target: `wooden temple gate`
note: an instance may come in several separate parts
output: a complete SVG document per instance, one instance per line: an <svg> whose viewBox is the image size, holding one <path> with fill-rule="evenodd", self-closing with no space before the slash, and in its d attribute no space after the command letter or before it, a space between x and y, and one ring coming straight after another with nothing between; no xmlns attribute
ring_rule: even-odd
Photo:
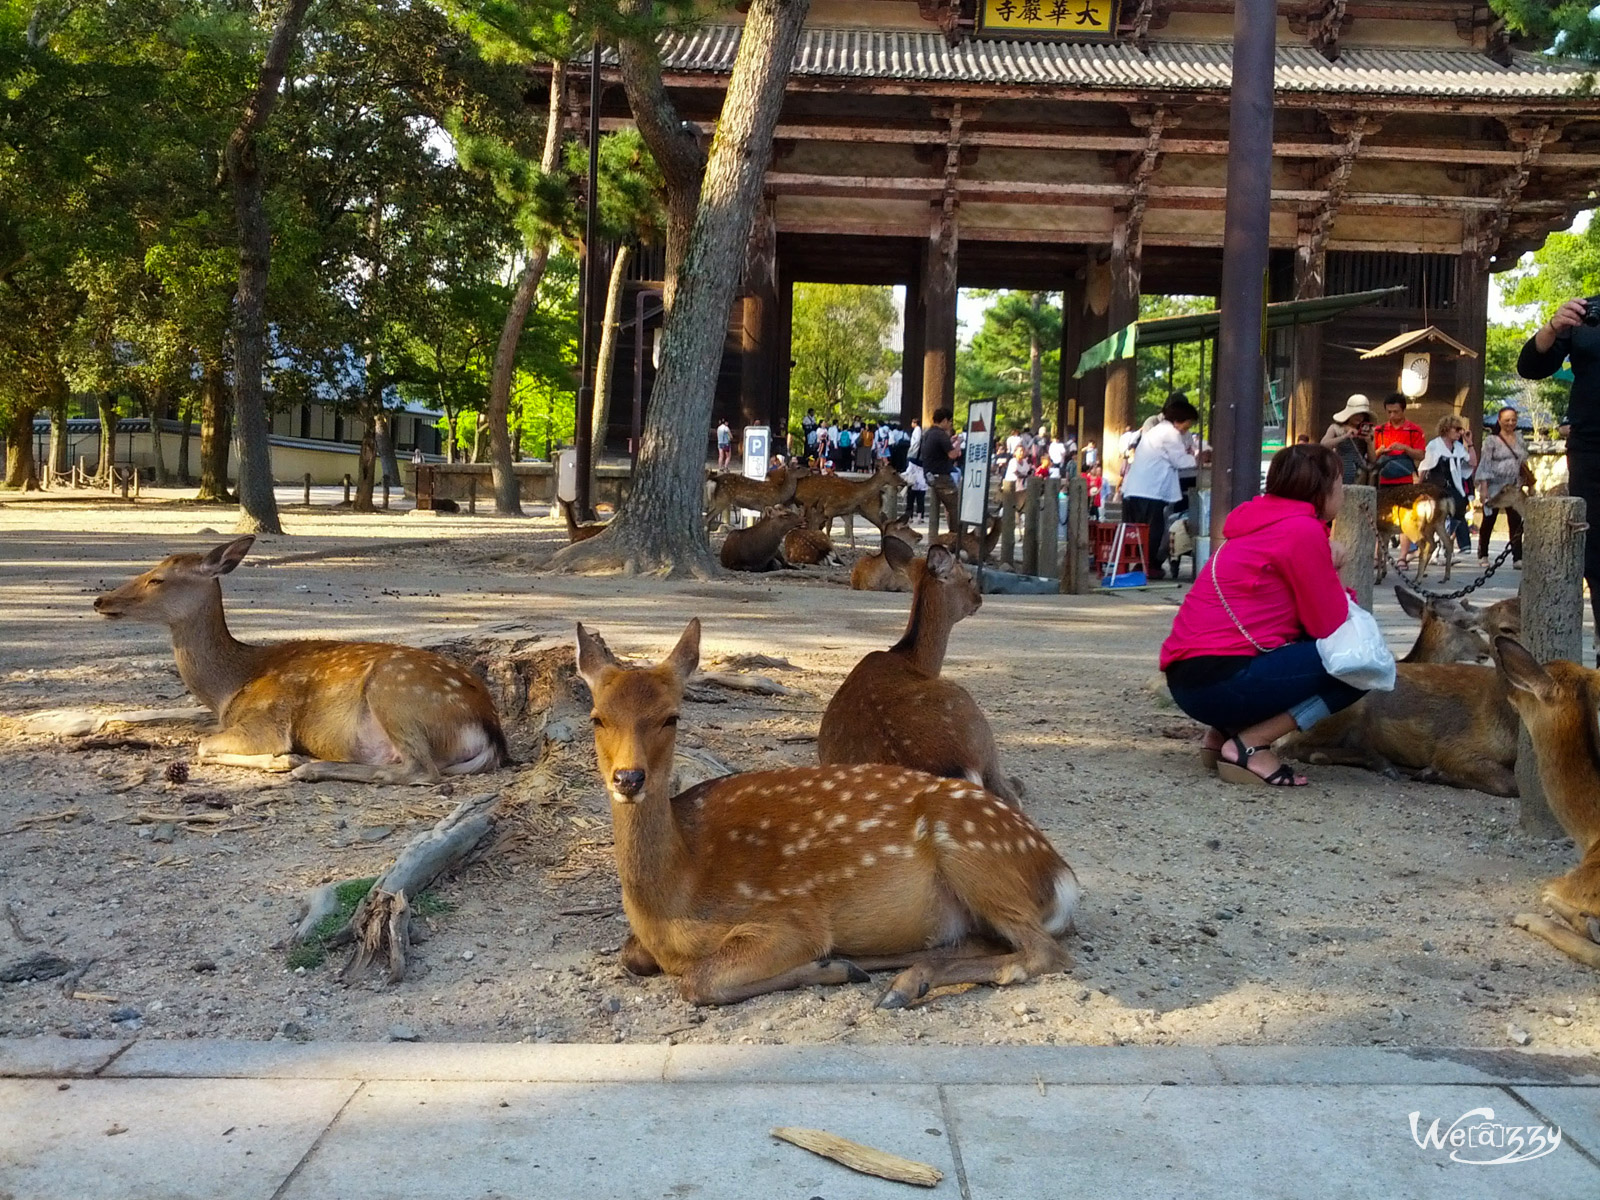
<svg viewBox="0 0 1600 1200"><path fill-rule="evenodd" d="M1059 424L1108 445L1136 421L1133 361L1070 379L1079 352L1137 318L1140 293L1216 295L1220 285L1233 4L1220 0L1072 0L814 0L785 101L740 301L735 306L717 413L734 421L788 426L789 302L796 281L897 284L907 287L902 394L906 420L953 401L957 286L1061 291L1065 309ZM1600 159L1600 98L1581 93L1582 68L1513 48L1486 4L1435 0L1281 0L1277 56L1269 300L1286 300L1404 285L1381 305L1274 336L1267 364L1290 396L1287 436L1319 432L1351 391L1378 398L1396 388L1397 361L1361 361L1356 352L1430 323L1480 353L1433 369L1418 421L1449 408L1474 418L1481 412L1488 278L1587 208ZM661 45L666 82L685 120L714 125L740 37L737 12L717 10L698 31L669 35ZM1088 41L1070 25L1082 7L1109 21L1116 35ZM628 122L621 87L610 87L603 112L611 129ZM628 425L625 401L613 405L612 440Z"/></svg>

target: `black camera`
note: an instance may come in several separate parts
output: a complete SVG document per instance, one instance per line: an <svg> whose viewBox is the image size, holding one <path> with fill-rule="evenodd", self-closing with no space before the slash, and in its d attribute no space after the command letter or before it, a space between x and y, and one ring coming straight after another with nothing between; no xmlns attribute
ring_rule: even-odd
<svg viewBox="0 0 1600 1200"><path fill-rule="evenodd" d="M1587 300L1583 322L1586 326L1595 327L1600 327L1600 298L1591 298Z"/></svg>

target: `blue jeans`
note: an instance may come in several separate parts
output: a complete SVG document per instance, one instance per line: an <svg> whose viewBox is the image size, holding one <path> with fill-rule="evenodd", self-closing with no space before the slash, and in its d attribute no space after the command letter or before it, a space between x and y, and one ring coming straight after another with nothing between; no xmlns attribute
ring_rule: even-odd
<svg viewBox="0 0 1600 1200"><path fill-rule="evenodd" d="M1243 670L1223 681L1195 689L1168 684L1175 703L1190 717L1232 735L1278 714L1290 713L1299 729L1307 730L1328 716L1355 703L1366 693L1329 675L1323 666L1314 640L1294 642L1253 658Z"/></svg>

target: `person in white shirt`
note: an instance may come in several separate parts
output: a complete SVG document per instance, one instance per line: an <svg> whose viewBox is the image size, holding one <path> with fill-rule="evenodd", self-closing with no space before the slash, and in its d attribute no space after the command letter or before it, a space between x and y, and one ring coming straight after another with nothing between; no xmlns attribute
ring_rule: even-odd
<svg viewBox="0 0 1600 1200"><path fill-rule="evenodd" d="M1047 455L1050 466L1050 478L1061 478L1064 472L1064 466L1068 452L1068 447L1059 436L1050 438L1047 449Z"/></svg>
<svg viewBox="0 0 1600 1200"><path fill-rule="evenodd" d="M909 435L909 442L907 451L908 459L912 461L920 461L920 453L923 431L919 418L913 418Z"/></svg>
<svg viewBox="0 0 1600 1200"><path fill-rule="evenodd" d="M1196 457L1186 448L1184 436L1198 416L1197 410L1182 394L1174 393L1163 407L1159 419L1140 436L1132 464L1127 469L1122 482L1123 521L1148 525L1149 531L1150 579L1164 579L1163 567L1166 555L1166 522L1167 506L1181 499L1180 472L1196 467Z"/></svg>
<svg viewBox="0 0 1600 1200"><path fill-rule="evenodd" d="M1470 550L1470 535L1467 531L1467 499L1471 489L1471 477L1476 464L1467 436L1465 421L1455 414L1445 414L1437 424L1437 436L1428 443L1419 467L1419 478L1443 484L1453 490L1456 512L1449 522L1449 534L1457 537L1458 549Z"/></svg>

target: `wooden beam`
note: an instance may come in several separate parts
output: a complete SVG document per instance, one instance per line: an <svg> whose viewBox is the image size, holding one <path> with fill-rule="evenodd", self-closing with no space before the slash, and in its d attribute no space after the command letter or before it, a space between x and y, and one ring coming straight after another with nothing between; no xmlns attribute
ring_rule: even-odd
<svg viewBox="0 0 1600 1200"><path fill-rule="evenodd" d="M1347 11L1348 7L1347 0L1324 0L1319 12L1309 18L1307 34L1311 43L1328 61L1336 61L1340 54L1339 40L1344 27L1352 19Z"/></svg>
<svg viewBox="0 0 1600 1200"><path fill-rule="evenodd" d="M1508 132L1512 140L1522 146L1522 160L1501 180L1496 196L1502 203L1493 212L1483 233L1481 254L1485 263L1493 259L1498 251L1500 242L1535 165L1538 161L1544 144L1550 138L1552 130L1549 121L1524 125L1508 126Z"/></svg>

